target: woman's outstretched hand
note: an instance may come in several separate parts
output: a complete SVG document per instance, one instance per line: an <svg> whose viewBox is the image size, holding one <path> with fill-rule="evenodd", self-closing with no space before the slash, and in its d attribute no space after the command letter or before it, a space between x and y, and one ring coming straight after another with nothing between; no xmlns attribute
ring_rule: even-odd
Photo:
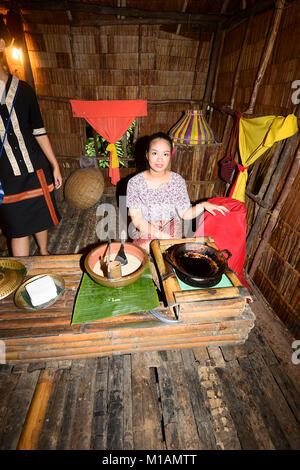
<svg viewBox="0 0 300 470"><path fill-rule="evenodd" d="M201 203L204 209L213 215L216 215L216 211L219 212L221 212L224 217L226 214L226 213L230 212L226 207L210 203L211 202L206 201L202 203Z"/></svg>

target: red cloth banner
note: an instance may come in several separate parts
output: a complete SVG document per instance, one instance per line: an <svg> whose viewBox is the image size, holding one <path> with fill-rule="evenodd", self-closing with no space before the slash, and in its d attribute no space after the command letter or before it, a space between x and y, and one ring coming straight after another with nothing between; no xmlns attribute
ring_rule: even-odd
<svg viewBox="0 0 300 470"><path fill-rule="evenodd" d="M214 216L206 211L200 216L198 227L194 235L195 237L200 236L211 236L214 240L219 250L228 249L232 255L228 262L229 266L236 272L240 282L250 289L244 277L243 268L245 259L246 241L246 207L244 203L235 199L226 197L216 197L207 200L210 202L219 205L225 206L230 212L223 216L220 212L216 211Z"/></svg>
<svg viewBox="0 0 300 470"><path fill-rule="evenodd" d="M111 144L115 144L124 134L137 116L147 116L147 100L118 100L92 101L70 100L74 117L79 117L83 118L104 138ZM119 171L119 164L114 157L114 153L111 151L110 162L110 169L109 173L112 183L115 184L120 180Z"/></svg>

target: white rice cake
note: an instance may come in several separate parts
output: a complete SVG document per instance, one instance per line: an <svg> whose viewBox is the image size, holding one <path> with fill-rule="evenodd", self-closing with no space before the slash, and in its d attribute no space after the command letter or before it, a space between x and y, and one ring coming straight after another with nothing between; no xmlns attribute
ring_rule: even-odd
<svg viewBox="0 0 300 470"><path fill-rule="evenodd" d="M40 305L44 304L55 298L57 295L57 288L54 281L50 276L46 275L46 276L37 279L27 284L26 284L25 288L27 292L30 297L31 303L34 307Z"/></svg>

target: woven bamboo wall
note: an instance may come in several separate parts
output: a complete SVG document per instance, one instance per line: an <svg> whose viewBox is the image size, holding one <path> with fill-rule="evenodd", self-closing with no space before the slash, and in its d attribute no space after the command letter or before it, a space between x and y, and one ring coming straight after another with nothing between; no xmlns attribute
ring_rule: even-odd
<svg viewBox="0 0 300 470"><path fill-rule="evenodd" d="M299 216L300 208L299 187L300 173L298 175L291 191L280 213L279 218L259 264L254 273L253 279L278 316L285 322L295 337L299 337L300 331L299 288L299 248L300 244L299 227ZM259 115L281 115L285 116L295 111L295 105L292 101L292 94L296 91L292 87L292 81L300 79L299 57L300 53L300 2L296 0L287 4L284 10L274 48L265 74L260 86L255 107L253 113ZM247 109L268 30L272 19L273 11L269 11L253 18L248 43L241 68L241 73L234 108L243 110ZM246 24L242 24L226 35L220 66L215 101L219 105L229 105L234 77L237 63L246 29ZM299 139L299 137L291 153L274 194L272 205L273 209L281 192L292 164ZM227 116L215 110L212 117L212 124L216 137L221 141ZM249 270L255 253L260 243L263 231L269 219L270 212L268 212L262 225L261 231L250 250L245 265ZM252 225L256 214L254 201L246 196L247 217L248 233ZM263 163L258 162L257 176Z"/></svg>
<svg viewBox="0 0 300 470"><path fill-rule="evenodd" d="M296 338L299 338L300 332L300 277L299 273L300 267L299 258L300 234L300 223L299 212L300 206L299 202L300 198L300 172L299 172L277 222L262 259L254 275L254 280L265 297L283 321L289 328Z"/></svg>
<svg viewBox="0 0 300 470"><path fill-rule="evenodd" d="M284 10L272 55L260 87L254 113L264 115L272 114L285 116L293 111L292 95L295 90L291 86L293 81L299 80L300 74L299 60L300 50L300 35L299 31L300 21L300 4L298 0L288 3ZM253 18L251 29L246 50L241 66L241 73L234 107L243 111L247 110L261 56L273 14L273 9ZM229 32L226 36L219 69L218 84L215 96L215 102L221 105L229 105L237 63L246 29L246 22ZM219 141L222 139L226 116L214 110L212 121L215 134Z"/></svg>

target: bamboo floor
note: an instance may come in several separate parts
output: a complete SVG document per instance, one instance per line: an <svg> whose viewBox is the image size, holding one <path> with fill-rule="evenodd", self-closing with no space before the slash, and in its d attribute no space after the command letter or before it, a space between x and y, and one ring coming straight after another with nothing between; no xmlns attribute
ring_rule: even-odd
<svg viewBox="0 0 300 470"><path fill-rule="evenodd" d="M76 450L202 450L300 449L300 366L292 362L292 337L261 296L252 283L254 301L251 307L256 316L256 322L245 344L200 347L159 351L150 351L79 359L10 364L0 364L0 449ZM80 211L71 209L63 201L60 205L62 217L60 226L49 233L49 249L54 254L81 253L94 243L95 209ZM0 242L0 256L8 256L3 238ZM36 247L33 241L30 255L36 254Z"/></svg>

